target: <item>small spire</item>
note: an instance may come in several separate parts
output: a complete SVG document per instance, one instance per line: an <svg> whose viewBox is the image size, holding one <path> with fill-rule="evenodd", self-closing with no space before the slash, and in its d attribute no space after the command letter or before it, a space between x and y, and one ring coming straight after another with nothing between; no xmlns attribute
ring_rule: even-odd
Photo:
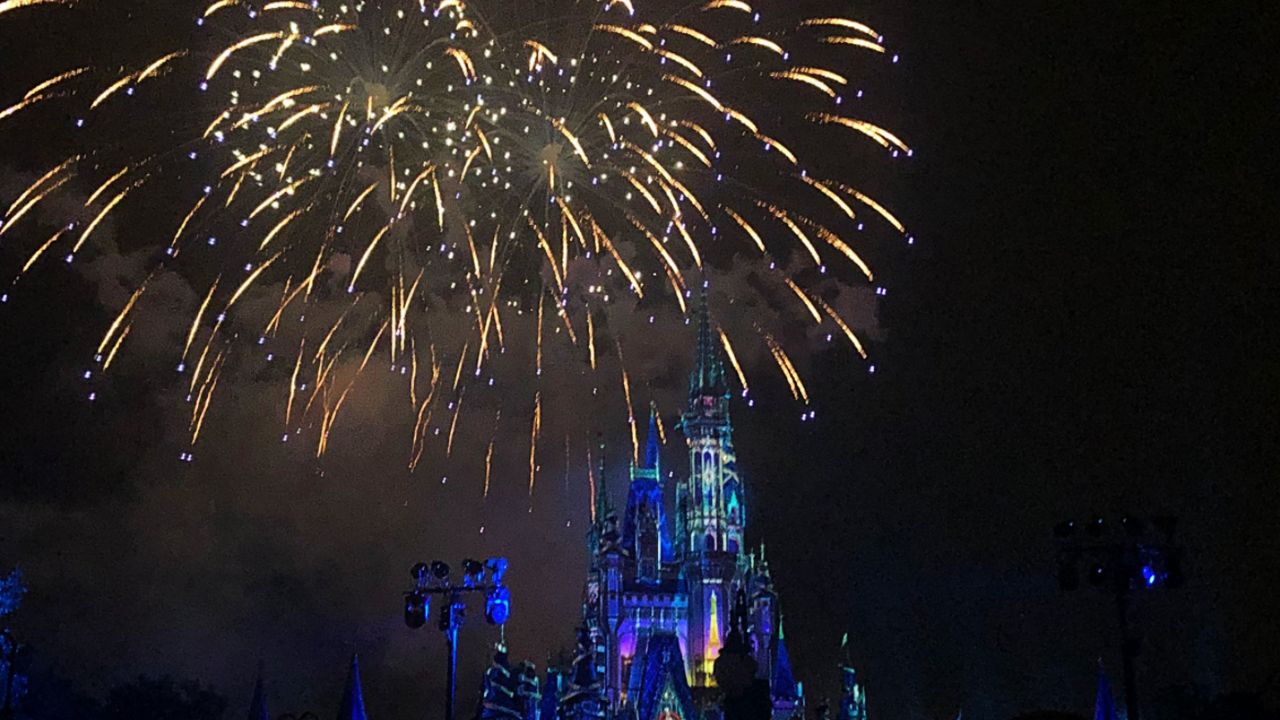
<svg viewBox="0 0 1280 720"><path fill-rule="evenodd" d="M353 654L338 714L338 720L367 720L359 671L358 654Z"/></svg>
<svg viewBox="0 0 1280 720"><path fill-rule="evenodd" d="M773 671L770 684L771 692L774 698L797 699L801 697L801 690L794 676L790 661L783 630L783 624L781 614L779 620L779 632L775 641Z"/></svg>
<svg viewBox="0 0 1280 720"><path fill-rule="evenodd" d="M269 720L270 716L268 711L265 693L263 671L262 663L260 662L250 707L248 714L248 720Z"/></svg>
<svg viewBox="0 0 1280 720"><path fill-rule="evenodd" d="M1109 682L1100 658L1098 664L1098 673L1094 720L1116 720L1116 710Z"/></svg>
<svg viewBox="0 0 1280 720"><path fill-rule="evenodd" d="M606 470L606 446L603 432L598 432L597 437L598 443L597 476L596 509L595 515L598 522L603 523L608 515L611 508L609 497Z"/></svg>
<svg viewBox="0 0 1280 720"><path fill-rule="evenodd" d="M651 402L650 407L648 434L645 453L642 468L655 470L658 468L660 460L660 438L657 427L657 413L655 404Z"/></svg>

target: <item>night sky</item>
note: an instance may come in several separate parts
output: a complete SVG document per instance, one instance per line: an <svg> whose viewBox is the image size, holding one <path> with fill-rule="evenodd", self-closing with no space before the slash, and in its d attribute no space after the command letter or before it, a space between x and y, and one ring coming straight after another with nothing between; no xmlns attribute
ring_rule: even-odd
<svg viewBox="0 0 1280 720"><path fill-rule="evenodd" d="M736 446L749 490L750 533L767 544L795 664L812 700L835 694L839 638L847 630L875 720L1006 718L1034 708L1089 712L1097 658L1120 672L1113 609L1103 594L1058 592L1052 526L1061 519L1133 513L1177 515L1188 559L1186 588L1142 598L1135 616L1147 642L1139 673L1147 698L1176 683L1280 694L1280 627L1272 589L1280 586L1280 535L1277 529L1277 249L1263 223L1275 210L1275 186L1263 179L1277 84L1266 69L1265 28L1280 18L1272 2L1238 3L1234 17L1211 15L1205 3L943 2L868 0L852 10L884 32L903 58L882 87L893 126L919 150L885 188L919 240L913 252L886 255L889 294L879 305L874 376L837 350L813 353L817 422L803 423L775 387L752 409L735 406ZM91 405L77 376L108 315L114 277L132 271L118 255L77 273L33 277L0 313L0 567L22 566L32 589L15 624L40 659L97 692L138 673L195 677L218 687L241 713L261 659L270 682L273 713L336 708L348 654L360 651L371 718L395 720L439 712L443 642L437 631L404 629L398 600L416 560L506 553L515 600L508 638L513 654L539 662L572 644L585 561L586 479L550 461L530 510L519 421L494 477L501 487L480 504L474 478L405 471L406 426L380 421L391 391L372 393L350 410L353 430L318 464L306 448L279 443L276 399L251 380L235 386L191 464L177 462L186 408L168 389L169 360L141 358ZM670 348L636 351L661 408L676 409L691 352L687 334ZM477 621L463 630L463 689L476 685L494 631ZM616 413L607 430L615 501L620 502L628 439ZM0 173L23 171L34 150L4 142ZM18 60L2 35L0 77ZM676 442L663 455L678 473L686 463ZM487 438L462 440L474 456ZM0 244L6 269L15 256Z"/></svg>

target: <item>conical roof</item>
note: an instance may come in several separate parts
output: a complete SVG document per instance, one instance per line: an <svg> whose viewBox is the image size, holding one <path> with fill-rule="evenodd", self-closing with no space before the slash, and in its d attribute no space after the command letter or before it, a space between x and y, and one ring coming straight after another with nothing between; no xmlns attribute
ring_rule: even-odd
<svg viewBox="0 0 1280 720"><path fill-rule="evenodd" d="M645 469L656 470L658 467L660 459L660 438L657 427L657 419L656 408L651 404L650 411L648 433L645 452L641 467Z"/></svg>
<svg viewBox="0 0 1280 720"><path fill-rule="evenodd" d="M716 337L716 332L711 323L706 286L704 282L699 313L699 324L694 369L690 375L689 392L691 400L698 397L728 395L728 389L720 346Z"/></svg>
<svg viewBox="0 0 1280 720"><path fill-rule="evenodd" d="M338 720L367 720L360 677L358 655L353 654L348 675L342 697L338 714Z"/></svg>
<svg viewBox="0 0 1280 720"><path fill-rule="evenodd" d="M248 714L248 720L270 720L265 693L263 673L260 665Z"/></svg>
<svg viewBox="0 0 1280 720"><path fill-rule="evenodd" d="M771 695L776 698L800 698L799 688L792 669L785 641L785 635L782 622L780 618L778 634L775 643L773 670L770 685Z"/></svg>
<svg viewBox="0 0 1280 720"><path fill-rule="evenodd" d="M1116 712L1113 697L1107 676L1101 662L1099 662L1098 669L1097 692L1096 691L1094 720L1116 720Z"/></svg>

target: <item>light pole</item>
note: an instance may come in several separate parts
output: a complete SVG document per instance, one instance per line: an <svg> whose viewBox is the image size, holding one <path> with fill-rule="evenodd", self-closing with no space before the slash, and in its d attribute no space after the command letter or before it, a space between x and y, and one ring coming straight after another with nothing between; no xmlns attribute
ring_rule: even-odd
<svg viewBox="0 0 1280 720"><path fill-rule="evenodd" d="M1125 703L1128 720L1140 720L1140 708L1137 689L1136 661L1141 649L1141 639L1133 635L1129 620L1131 606L1136 593L1166 588L1175 590L1184 583L1181 565L1182 550L1173 541L1177 520L1170 517L1154 517L1151 522L1155 532L1149 532L1145 522L1135 516L1124 516L1118 524L1121 530L1115 530L1102 517L1094 517L1084 524L1082 534L1079 523L1069 520L1061 522L1053 529L1061 544L1058 554L1058 575L1060 590L1073 591L1080 587L1079 564L1086 562L1087 582L1097 589L1114 595L1121 641Z"/></svg>
<svg viewBox="0 0 1280 720"><path fill-rule="evenodd" d="M411 575L415 581L415 586L404 594L405 605L404 618L407 626L416 629L425 625L430 613L430 595L444 596L444 605L437 626L445 635L447 645L446 720L455 720L455 712L458 633L465 619L465 597L470 594L485 593L485 617L490 624L501 626L508 620L510 609L510 591L502 582L509 562L503 557L492 557L483 563L469 559L463 561L463 579L461 584L456 584L451 580L451 568L445 562L418 563L411 568Z"/></svg>

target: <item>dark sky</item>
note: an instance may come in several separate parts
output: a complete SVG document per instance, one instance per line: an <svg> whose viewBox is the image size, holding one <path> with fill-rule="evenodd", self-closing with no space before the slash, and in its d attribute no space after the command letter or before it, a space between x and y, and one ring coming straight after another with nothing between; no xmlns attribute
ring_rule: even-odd
<svg viewBox="0 0 1280 720"><path fill-rule="evenodd" d="M814 696L832 691L839 638L847 629L877 720L966 717L1002 719L1035 707L1087 712L1096 657L1118 666L1112 610L1102 595L1057 593L1051 527L1061 518L1130 512L1178 515L1188 555L1188 587L1141 600L1137 615L1148 645L1140 668L1145 692L1193 680L1214 689L1263 689L1276 702L1280 635L1271 589L1280 585L1280 538L1276 532L1276 247L1260 228L1275 206L1261 163L1276 85L1265 69L1264 30L1278 15L1268 2L1238 3L1233 17L1177 2L876 2L856 6L902 52L893 123L919 149L893 199L920 239L916 253L893 263L874 378L850 374L842 358L818 354L813 371L822 379L816 424L762 408L737 412L737 445L750 489L752 533L768 543L797 669ZM33 279L25 312L0 311L0 565L21 564L33 586L18 626L42 656L96 691L139 671L199 677L223 689L239 712L260 658L269 670L275 711L328 710L337 701L345 657L360 649L373 718L414 718L437 706L442 643L436 632L408 633L398 618L398 597L414 560L504 551L513 557L513 652L538 660L570 642L583 567L581 488L544 490L532 513L521 491L498 492L481 508L469 483L406 474L400 455L406 428L378 426L378 397L352 410L361 426L321 464L252 430L264 405L252 383L236 391L192 466L175 463L174 425L182 412L144 372L107 390L110 402L87 408L71 378L100 327L83 315L99 287ZM465 631L464 661L474 679L491 632L478 624ZM499 473L511 488L524 483L519 456Z"/></svg>

